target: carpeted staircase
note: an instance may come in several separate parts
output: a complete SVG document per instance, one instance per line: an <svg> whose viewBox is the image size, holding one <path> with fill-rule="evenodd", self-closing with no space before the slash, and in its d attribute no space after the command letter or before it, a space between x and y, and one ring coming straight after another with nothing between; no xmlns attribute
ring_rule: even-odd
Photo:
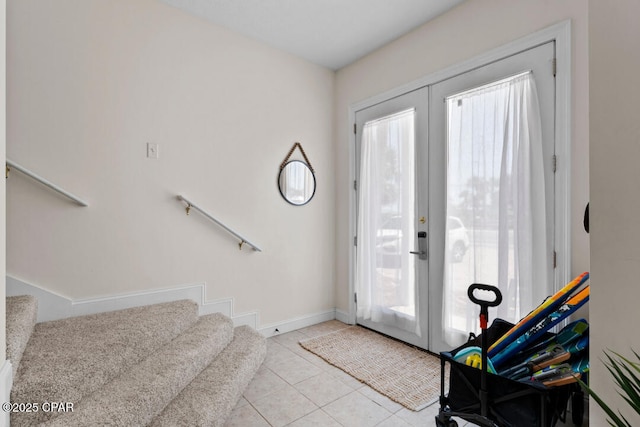
<svg viewBox="0 0 640 427"><path fill-rule="evenodd" d="M39 403L38 412L17 412L11 414L11 426L84 426L97 425L120 426L222 426L266 356L266 339L248 326L233 327L232 320L221 314L199 316L196 302L185 300L40 323L36 323L37 301L31 296L7 297L7 358L13 363L14 377L11 399L12 403ZM62 403L61 410L52 411L53 405L42 406L46 402Z"/></svg>

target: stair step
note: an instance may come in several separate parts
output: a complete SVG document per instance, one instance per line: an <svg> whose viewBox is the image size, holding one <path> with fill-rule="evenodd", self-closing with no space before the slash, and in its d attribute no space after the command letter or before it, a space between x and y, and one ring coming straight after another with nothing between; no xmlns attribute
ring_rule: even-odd
<svg viewBox="0 0 640 427"><path fill-rule="evenodd" d="M148 425L198 374L202 372L233 339L233 322L222 314L217 313L202 317L189 329L154 353L75 405L73 412L65 413L52 419L43 425L50 426L75 426L106 425L131 427Z"/></svg>
<svg viewBox="0 0 640 427"><path fill-rule="evenodd" d="M15 379L21 359L37 320L37 302L36 298L30 295L6 297L6 358L11 361L13 372L13 376Z"/></svg>
<svg viewBox="0 0 640 427"><path fill-rule="evenodd" d="M247 326L240 326L234 329L234 339L224 351L185 388L164 410L151 424L152 427L201 426L222 426L228 417L265 358L267 349L265 337Z"/></svg>
<svg viewBox="0 0 640 427"><path fill-rule="evenodd" d="M71 402L77 405L83 397L94 392L132 366L139 363L165 346L198 321L198 308L195 302L187 300L173 302L76 317L36 324L33 332L23 354L11 394L11 401L19 403L36 402ZM40 411L34 413L11 413L11 426L33 425L48 419L57 414Z"/></svg>

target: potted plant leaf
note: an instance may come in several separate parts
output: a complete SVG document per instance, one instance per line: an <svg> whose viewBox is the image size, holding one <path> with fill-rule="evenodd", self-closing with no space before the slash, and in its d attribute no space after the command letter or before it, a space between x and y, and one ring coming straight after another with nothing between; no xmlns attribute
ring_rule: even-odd
<svg viewBox="0 0 640 427"><path fill-rule="evenodd" d="M619 389L618 393L633 409L636 413L640 414L640 355L634 351L633 352L637 360L636 362L632 361L616 352L610 351L604 351L607 361L603 361L605 365L613 377L616 384ZM618 414L612 409L584 382L579 380L581 386L605 412L609 418L608 421L611 426L618 427L632 427L632 425L618 410Z"/></svg>

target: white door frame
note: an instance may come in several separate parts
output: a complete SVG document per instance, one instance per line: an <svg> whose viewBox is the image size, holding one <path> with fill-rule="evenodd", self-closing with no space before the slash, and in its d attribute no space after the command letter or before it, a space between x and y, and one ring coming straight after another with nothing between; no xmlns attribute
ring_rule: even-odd
<svg viewBox="0 0 640 427"><path fill-rule="evenodd" d="M351 105L348 111L350 127L355 123L355 112L403 94L438 82L550 41L556 41L556 125L555 130L556 152L558 166L555 176L555 218L556 228L554 245L557 253L557 266L554 272L554 287L557 289L571 280L571 220L570 216L571 142L571 120L572 116L571 97L571 22L567 20L524 37L463 62L431 74L399 87ZM348 321L352 324L356 324L356 308L354 299L355 287L355 246L352 245L349 255L349 306ZM352 188L349 204L349 230L351 242L356 234L356 191ZM356 135L349 131L349 162L350 184L355 181L355 141Z"/></svg>

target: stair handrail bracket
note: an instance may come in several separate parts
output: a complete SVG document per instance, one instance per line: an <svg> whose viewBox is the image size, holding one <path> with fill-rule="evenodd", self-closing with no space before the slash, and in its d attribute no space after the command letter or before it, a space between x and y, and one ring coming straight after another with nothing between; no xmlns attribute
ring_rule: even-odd
<svg viewBox="0 0 640 427"><path fill-rule="evenodd" d="M208 219L216 224L238 239L240 240L239 245L239 249L242 250L242 248L245 244L251 247L254 251L261 252L262 249L217 219L197 205L192 202L188 199L181 195L177 195L177 199L186 204L186 214L189 215L192 209L197 211Z"/></svg>
<svg viewBox="0 0 640 427"><path fill-rule="evenodd" d="M57 185L31 171L28 169L6 158L6 179L9 175L9 171L14 169L22 173L71 200L78 205L83 207L87 207L90 205L88 203L77 196L63 189Z"/></svg>

